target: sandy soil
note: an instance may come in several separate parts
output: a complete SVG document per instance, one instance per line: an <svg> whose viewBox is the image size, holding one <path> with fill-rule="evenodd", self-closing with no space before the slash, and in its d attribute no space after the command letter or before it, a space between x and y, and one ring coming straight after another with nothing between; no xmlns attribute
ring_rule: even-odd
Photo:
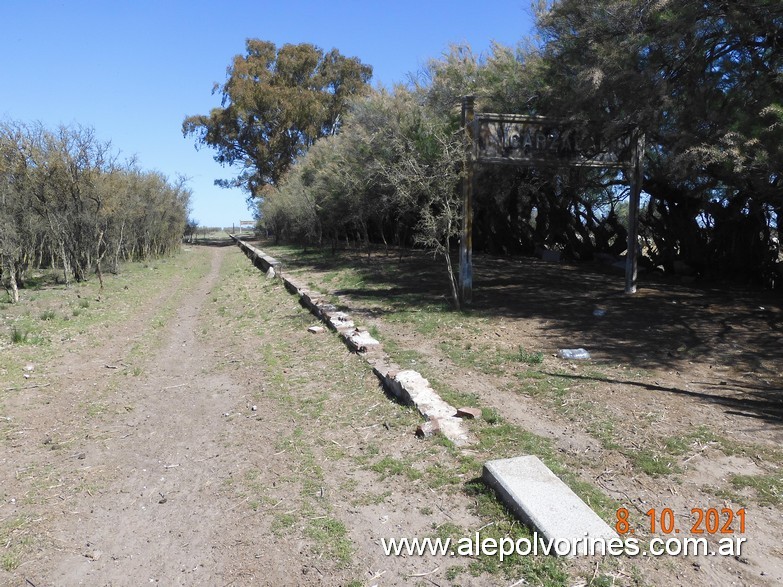
<svg viewBox="0 0 783 587"><path fill-rule="evenodd" d="M581 476L630 509L636 528L649 539L649 510L672 509L684 535L696 521L694 509L747 507L747 542L741 556L675 560L669 557L636 561L650 584L737 585L775 585L783 583L783 517L777 507L747 488L737 489L731 482L734 475L781 478L779 445L783 439L783 373L783 307L780 296L726 285L704 286L642 275L637 295L623 295L623 275L598 267L552 264L533 259L508 260L479 256L474 260L474 320L430 333L417 328L415 321L390 320L386 296L426 295L447 298L440 268L427 256L414 254L401 259L378 252L370 256L360 251L342 254L342 265L362 267L363 281L360 286L339 287L330 280L336 267L303 264L302 270L325 291L333 293L367 325L375 326L385 340L403 341L404 348L417 350L417 369L459 391L477 393L483 406L496 408L508 421L554 441L561 452L577 460ZM498 372L467 366L446 352L457 350L464 358L513 352L517 348L544 352L543 364L531 370L527 365L508 363ZM640 472L628 456L649 449L672 464L672 474L648 475ZM406 278L390 291L373 287L387 264ZM594 360L568 363L554 356L560 348L588 348ZM687 446L671 455L666 446L673 440L680 440ZM550 376L530 385L530 371L537 377ZM264 241L260 245L275 254L275 247ZM713 534L712 545L726 535ZM610 422L610 434L601 428Z"/></svg>
<svg viewBox="0 0 783 587"><path fill-rule="evenodd" d="M4 396L5 443L0 468L5 548L20 559L0 572L0 583L13 586L92 585L490 585L515 583L499 576L446 575L455 560L421 557L384 557L378 542L385 536L422 536L445 524L474 529L482 523L468 494L435 490L420 478L390 477L368 467L384 456L411 460L421 469L442 463L449 453L412 437L417 416L386 399L363 363L332 337L309 336L305 327L313 321L281 287L256 274L235 247L197 247L183 254L207 258L203 277L192 284L175 276L121 322L95 329L36 370L24 387ZM729 497L715 497L731 475L779 474L780 462L771 457L783 437L780 415L781 304L749 295L698 292L676 284L647 284L633 300L615 295L616 276L583 273L530 261L525 279L509 280L504 266L486 262L477 280L476 307L496 313L479 327L451 331L449 341L497 350L540 349L546 352L541 371L571 382L568 391L556 396L519 391L527 366L519 364L501 373L486 373L457 364L444 351L443 340L418 332L411 323L385 319L377 300L358 291L333 291L365 324L423 357L430 374L458 389L477 393L483 406L496 408L508 421L553 440L561 453L584 464L579 475L628 507L637 522L649 508L670 508L686 520L692 508L741 507ZM737 490L735 498L746 500L748 547L740 558L633 560L641 579L623 562L610 573L615 584L772 585L783 583L783 521L777 506L762 505L753 492ZM739 448L731 455L711 437L690 438L687 450L676 458L680 473L653 477L638 472L626 451L609 447L594 430L602 412L627 425L613 431L612 440L633 448L706 427ZM596 361L565 366L552 354L564 345L589 347ZM572 585L585 584L594 565L574 563ZM348 558L336 551L342 540L351 545ZM311 279L329 282L312 269Z"/></svg>

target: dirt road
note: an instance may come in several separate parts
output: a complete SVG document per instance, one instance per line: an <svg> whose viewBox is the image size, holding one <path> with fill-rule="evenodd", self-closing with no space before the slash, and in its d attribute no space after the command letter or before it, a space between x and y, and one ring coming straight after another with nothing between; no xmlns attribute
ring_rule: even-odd
<svg viewBox="0 0 783 587"><path fill-rule="evenodd" d="M3 557L0 584L12 586L131 585L451 585L474 586L527 583L549 585L619 584L770 584L756 566L732 560L703 569L683 560L588 559L568 562L550 557L524 557L502 564L493 557L383 556L382 538L419 537L514 536L522 530L477 480L483 460L530 451L551 456L586 453L572 422L548 415L542 406L496 391L486 377L452 369L447 377L470 381L496 409L486 421L473 423L483 441L465 452L436 440L420 441L413 436L419 415L384 396L367 365L330 333L310 334L306 328L315 321L275 280L267 280L232 246L191 247L176 258L114 276L102 293L95 284L38 294L28 308L6 308L6 319L33 321L40 330L40 344L6 345L0 365L3 455L0 464ZM534 414L540 438L497 417L504 407L513 421L514 410ZM397 352L427 346L396 323ZM586 448L601 450L592 439Z"/></svg>
<svg viewBox="0 0 783 587"><path fill-rule="evenodd" d="M7 585L64 586L79 585L362 585L382 576L384 585L407 584L409 575L432 570L430 561L386 559L377 543L380 535L417 535L448 520L475 521L464 496L435 497L430 487L413 480L412 491L391 492L382 467L370 468L368 458L394 465L397 454L412 458L433 450L412 438L417 416L385 399L363 362L351 356L335 337L308 335L306 327L312 320L277 284L267 283L233 247L195 247L173 262L182 265L157 282L149 299L125 310L123 320L103 320L34 365L32 376L4 400L7 448L2 461L4 539L8 540L0 583ZM127 288L91 304L119 307ZM425 514L410 515L425 503ZM258 295L271 288L275 295Z"/></svg>
<svg viewBox="0 0 783 587"><path fill-rule="evenodd" d="M18 399L16 407L30 432L16 449L27 456L38 451L32 469L47 472L45 482L52 484L39 490L45 502L46 531L36 560L17 569L35 585L224 584L246 570L257 554L263 553L262 532L247 533L246 513L220 491L222 482L236 472L247 456L246 436L238 420L222 414L246 413L246 391L228 375L214 372L218 351L197 338L203 307L218 278L225 249L212 248L210 272L193 288L183 292L176 281L122 325L112 326L111 340L104 337L50 369L51 387ZM272 582L287 575L290 557L265 556L265 573ZM152 339L148 333L154 318L165 308L174 312ZM256 427L252 445L264 447L268 427ZM78 412L82 401L101 413L86 421ZM114 366L124 371L132 360L140 376L118 377ZM141 360L126 357L134 349ZM55 442L66 447L46 451Z"/></svg>

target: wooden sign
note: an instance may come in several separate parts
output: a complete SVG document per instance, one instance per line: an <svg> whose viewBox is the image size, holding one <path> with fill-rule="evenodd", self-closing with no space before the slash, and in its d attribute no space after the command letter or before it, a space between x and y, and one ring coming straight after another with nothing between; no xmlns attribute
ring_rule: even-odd
<svg viewBox="0 0 783 587"><path fill-rule="evenodd" d="M590 133L587 129L556 120L541 117L509 114L483 114L475 114L473 133L473 162L488 164L507 164L519 166L580 166L610 168L621 168L630 150L629 141L608 141L599 135Z"/></svg>
<svg viewBox="0 0 783 587"><path fill-rule="evenodd" d="M573 125L565 121L527 115L511 114L474 113L474 96L465 96L462 100L462 126L465 130L466 168L462 184L463 202L462 235L460 242L459 291L462 304L470 304L472 300L473 274L472 267L472 206L474 186L474 166L481 164L502 164L529 167L535 166L625 168L630 185L629 220L626 265L626 294L636 293L637 265L638 214L643 171L644 137L637 129L627 134L626 138L610 141L584 127Z"/></svg>

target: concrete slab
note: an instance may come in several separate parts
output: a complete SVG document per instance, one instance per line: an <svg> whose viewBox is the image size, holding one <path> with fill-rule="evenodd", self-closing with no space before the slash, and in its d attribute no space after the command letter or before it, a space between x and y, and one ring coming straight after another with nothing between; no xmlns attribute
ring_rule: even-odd
<svg viewBox="0 0 783 587"><path fill-rule="evenodd" d="M369 349L380 346L380 342L372 337L369 332L357 329L355 329L347 334L346 338L353 350L360 353L364 353Z"/></svg>
<svg viewBox="0 0 783 587"><path fill-rule="evenodd" d="M348 315L343 312L338 311L333 313L328 316L328 321L331 326L336 330L345 329L352 329L356 327L352 319Z"/></svg>
<svg viewBox="0 0 783 587"><path fill-rule="evenodd" d="M541 461L536 456L522 456L513 458L490 461L484 465L483 476L484 481L495 490L498 496L520 520L548 540L584 540L586 536L590 539L608 539L621 540L616 532L605 522Z"/></svg>
<svg viewBox="0 0 783 587"><path fill-rule="evenodd" d="M405 403L415 405L419 412L428 419L437 418L446 419L456 415L456 409L446 402L433 390L428 381L418 372L411 370L404 370L395 375L395 380L400 384L402 391L401 395Z"/></svg>

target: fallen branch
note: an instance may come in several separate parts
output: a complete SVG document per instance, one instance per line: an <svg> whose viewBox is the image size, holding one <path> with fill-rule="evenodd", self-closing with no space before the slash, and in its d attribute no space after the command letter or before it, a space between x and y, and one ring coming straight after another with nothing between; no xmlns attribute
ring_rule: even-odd
<svg viewBox="0 0 783 587"><path fill-rule="evenodd" d="M424 573L420 573L409 575L408 574L408 578L419 577L425 577L429 575L433 574L438 571L441 568L438 566L433 570L429 572Z"/></svg>

